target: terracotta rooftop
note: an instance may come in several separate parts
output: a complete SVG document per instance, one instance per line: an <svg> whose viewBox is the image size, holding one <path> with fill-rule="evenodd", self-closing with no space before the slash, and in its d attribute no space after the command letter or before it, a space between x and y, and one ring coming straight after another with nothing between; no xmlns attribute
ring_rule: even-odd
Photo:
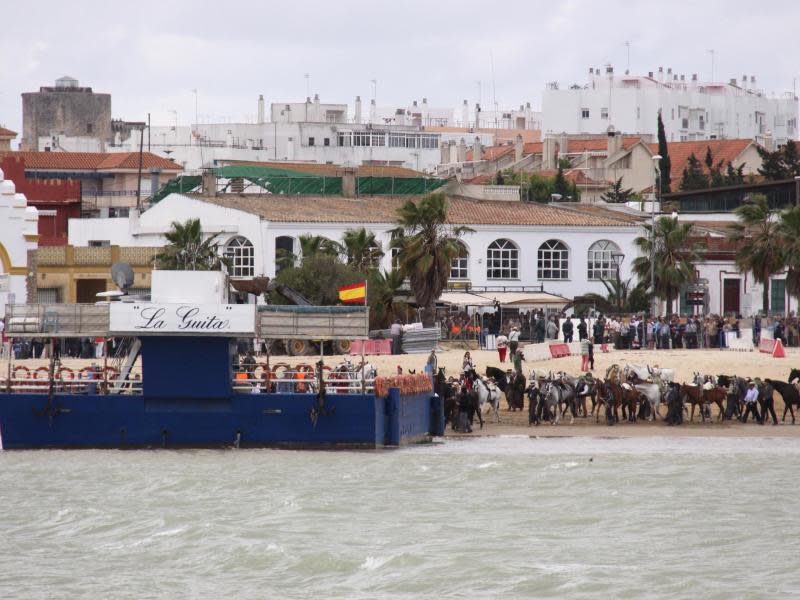
<svg viewBox="0 0 800 600"><path fill-rule="evenodd" d="M17 136L17 132L11 130L0 126L0 137L9 137L13 138Z"/></svg>
<svg viewBox="0 0 800 600"><path fill-rule="evenodd" d="M617 219L632 225L636 225L650 219L646 215L615 209L604 203L598 204L560 202L556 206L565 210L569 210L588 215L607 218Z"/></svg>
<svg viewBox="0 0 800 600"><path fill-rule="evenodd" d="M17 151L0 153L0 156L18 157L24 159L27 170L80 171L90 171L130 169L138 169L139 157L138 152L104 153L74 152L42 152ZM143 170L156 169L179 172L183 170L182 166L170 160L145 151L142 155Z"/></svg>
<svg viewBox="0 0 800 600"><path fill-rule="evenodd" d="M408 200L416 201L420 197L365 197L354 199L332 196L306 197L301 200L294 196L268 196L224 195L213 197L191 194L192 198L227 208L247 212L275 222L339 223L379 223L390 224L395 222L398 209ZM589 214L543 204L506 201L478 201L450 197L448 222L454 225L509 225L573 226L577 227L594 226L631 227L630 221L611 214Z"/></svg>
<svg viewBox="0 0 800 600"><path fill-rule="evenodd" d="M355 168L357 177L384 177L407 178L430 177L429 174L398 166L386 165L375 165L351 167L340 165L313 163L271 162L249 161L239 161L225 160L223 164L234 166L253 166L295 171L324 176L336 177L341 176L344 168Z"/></svg>
<svg viewBox="0 0 800 600"><path fill-rule="evenodd" d="M693 153L700 162L704 172L708 171L704 161L708 147L710 148L715 165L721 160L726 164L735 161L753 141L749 139L729 139L727 140L707 140L680 142L669 142L667 147L671 163L670 173L673 189L677 191L684 169L688 164L689 156ZM658 144L649 144L649 148L655 155L658 151Z"/></svg>
<svg viewBox="0 0 800 600"><path fill-rule="evenodd" d="M506 144L507 145L493 146L487 147L482 150L481 160L496 160L505 155L514 153L514 146ZM471 162L473 159L473 151L469 150L467 153L466 160Z"/></svg>

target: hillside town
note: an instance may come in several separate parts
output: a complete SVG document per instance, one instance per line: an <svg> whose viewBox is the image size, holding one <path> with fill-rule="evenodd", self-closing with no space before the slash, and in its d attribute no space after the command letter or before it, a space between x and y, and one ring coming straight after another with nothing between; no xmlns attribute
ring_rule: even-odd
<svg viewBox="0 0 800 600"><path fill-rule="evenodd" d="M156 254L167 244L175 223L199 218L201 234L227 259L232 298L245 303L269 303L269 294L241 292L262 278L274 279L287 267L296 267L327 242L338 244L353 231L364 230L374 248L368 267L387 277L401 265L392 238L399 208L433 193L446 197L448 225L468 228L450 262L446 291L435 298L440 323L453 315L492 312L508 300L507 315L533 310L555 315L578 314L575 308L592 307L593 313L752 317L794 317L798 291L792 286L796 259L788 254L764 267L741 251L759 243L759 222L742 223L742 207L766 198L765 220L778 222L783 211L797 205L800 162L796 151L798 102L793 92L777 97L763 93L754 74L711 82L661 66L640 75L589 66L585 82L567 86L551 81L537 98L522 99L516 106L486 109L468 98L458 107L437 106L433 98L415 98L400 106L378 106L375 98L328 103L314 93L298 103L253 92L255 121L151 124L149 118L129 122L113 115L111 92L99 92L69 75L22 95L22 132L0 127L0 196L5 217L0 224L0 311L8 303L90 303L115 287L110 274L114 262L129 262L135 273L134 293L148 295ZM418 290L399 280L387 297L404 305L403 321L419 320ZM481 292L493 297L489 308L474 300ZM679 247L671 247L670 231L680 231Z"/></svg>

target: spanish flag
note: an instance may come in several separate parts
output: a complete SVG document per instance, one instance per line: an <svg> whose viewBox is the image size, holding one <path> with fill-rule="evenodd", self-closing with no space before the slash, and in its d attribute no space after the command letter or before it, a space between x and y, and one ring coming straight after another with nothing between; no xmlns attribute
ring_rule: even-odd
<svg viewBox="0 0 800 600"><path fill-rule="evenodd" d="M339 296L339 301L346 303L366 303L366 281L338 288Z"/></svg>

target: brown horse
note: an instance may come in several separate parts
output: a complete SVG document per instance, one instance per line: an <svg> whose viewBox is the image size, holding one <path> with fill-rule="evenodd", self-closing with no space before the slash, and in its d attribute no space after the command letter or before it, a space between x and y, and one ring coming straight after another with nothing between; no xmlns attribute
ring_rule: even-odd
<svg viewBox="0 0 800 600"><path fill-rule="evenodd" d="M722 387L716 386L709 390L704 389L703 385L688 385L684 383L681 386L681 392L684 402L691 404L690 423L693 419L696 405L701 404L716 404L719 409L719 420L721 421L724 417L723 401L726 399L727 393L726 389ZM705 422L705 414L701 407L700 414L703 422Z"/></svg>
<svg viewBox="0 0 800 600"><path fill-rule="evenodd" d="M636 422L636 415L641 394L632 386L629 388L619 383L612 381L608 381L607 384L614 397L615 413L618 406L622 406L623 418L627 418L628 422Z"/></svg>

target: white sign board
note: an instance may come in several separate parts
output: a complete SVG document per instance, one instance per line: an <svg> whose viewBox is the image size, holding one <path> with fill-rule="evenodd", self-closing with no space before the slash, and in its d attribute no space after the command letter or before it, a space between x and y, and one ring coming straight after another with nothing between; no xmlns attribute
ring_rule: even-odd
<svg viewBox="0 0 800 600"><path fill-rule="evenodd" d="M115 302L110 304L110 325L109 330L112 335L121 334L131 336L154 335L253 336L255 331L255 305L204 304L179 303L131 303Z"/></svg>

